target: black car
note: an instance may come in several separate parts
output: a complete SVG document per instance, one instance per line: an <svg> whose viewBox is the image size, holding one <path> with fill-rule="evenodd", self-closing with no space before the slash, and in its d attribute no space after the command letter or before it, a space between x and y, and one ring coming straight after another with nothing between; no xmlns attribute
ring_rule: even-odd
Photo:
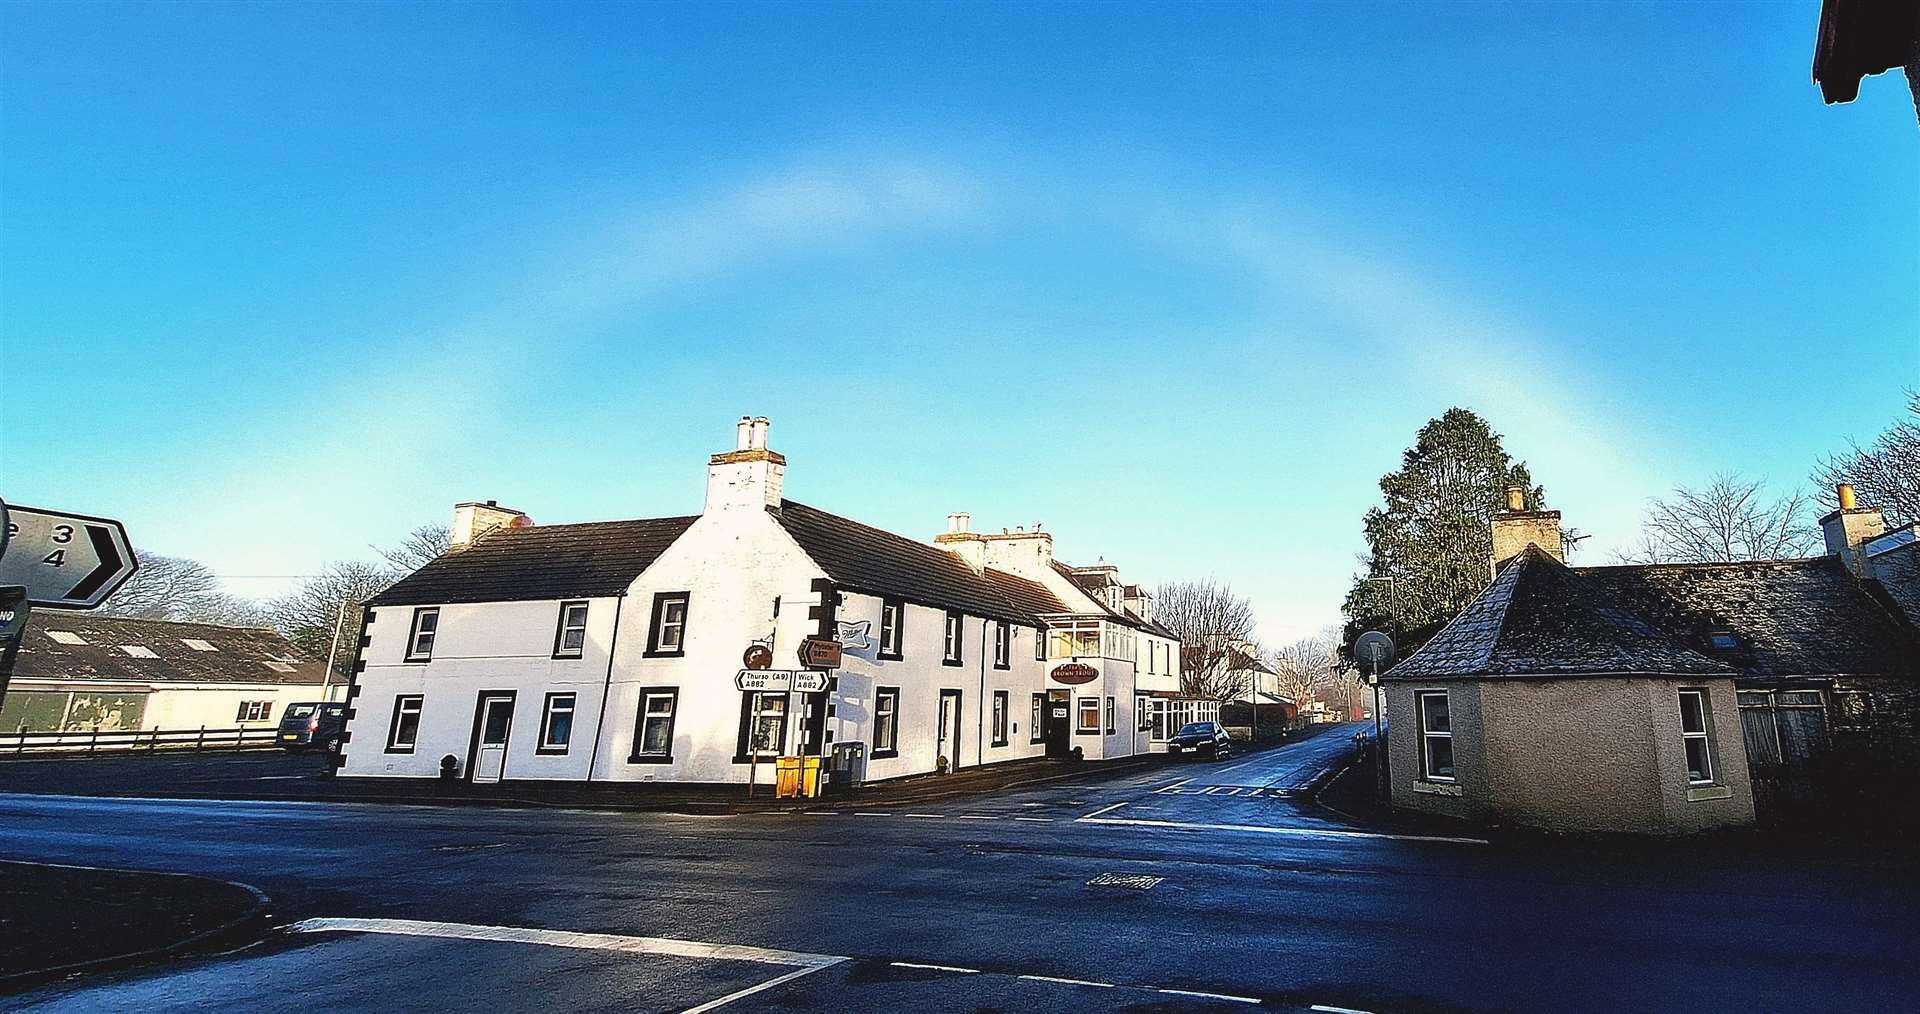
<svg viewBox="0 0 1920 1014"><path fill-rule="evenodd" d="M1197 754L1216 760L1223 759L1231 755L1231 740L1225 729L1216 722L1197 722L1187 724L1168 740L1168 752L1174 755Z"/></svg>
<svg viewBox="0 0 1920 1014"><path fill-rule="evenodd" d="M330 750L343 731L345 707L343 703L291 703L285 710L277 732L276 743L289 751L316 748Z"/></svg>

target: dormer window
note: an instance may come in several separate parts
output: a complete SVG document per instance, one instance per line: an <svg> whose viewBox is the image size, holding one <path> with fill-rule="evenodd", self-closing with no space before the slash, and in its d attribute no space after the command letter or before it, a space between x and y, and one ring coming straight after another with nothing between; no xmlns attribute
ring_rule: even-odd
<svg viewBox="0 0 1920 1014"><path fill-rule="evenodd" d="M1707 639L1708 646L1715 651L1731 651L1742 647L1742 642L1739 636L1730 631L1722 630L1709 632Z"/></svg>

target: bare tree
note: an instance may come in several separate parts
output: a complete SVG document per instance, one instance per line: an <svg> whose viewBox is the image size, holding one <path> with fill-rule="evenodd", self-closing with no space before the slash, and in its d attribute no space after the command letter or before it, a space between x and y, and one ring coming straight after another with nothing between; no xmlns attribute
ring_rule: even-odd
<svg viewBox="0 0 1920 1014"><path fill-rule="evenodd" d="M447 552L450 545L450 531L447 525L429 524L415 528L400 545L387 549L375 548L393 569L402 575L410 573Z"/></svg>
<svg viewBox="0 0 1920 1014"><path fill-rule="evenodd" d="M1678 487L1671 498L1656 498L1649 502L1638 544L1617 556L1623 563L1714 562L1792 558L1807 555L1814 545L1808 501L1798 492L1771 501L1764 496L1764 482L1746 480L1733 473L1721 473L1700 489Z"/></svg>
<svg viewBox="0 0 1920 1014"><path fill-rule="evenodd" d="M357 646L361 631L361 608L367 600L393 583L395 575L381 566L357 561L331 563L321 574L305 579L294 591L270 601L267 608L274 624L280 633L310 657L324 662L332 645L337 620L344 606L345 621L340 630L340 645ZM335 659L335 678L343 680L350 674L355 654L354 650L342 650Z"/></svg>
<svg viewBox="0 0 1920 1014"><path fill-rule="evenodd" d="M1276 649L1271 655L1270 664L1278 674L1281 692L1300 705L1306 704L1321 690L1335 682L1341 670L1337 634L1324 632L1320 635L1300 639Z"/></svg>
<svg viewBox="0 0 1920 1014"><path fill-rule="evenodd" d="M1892 527L1920 521L1920 390L1908 389L1908 416L1898 419L1870 445L1864 448L1850 440L1848 452L1829 456L1818 464L1811 475L1819 502L1829 509L1836 507L1834 487L1842 482L1854 485L1862 505L1882 508Z"/></svg>
<svg viewBox="0 0 1920 1014"><path fill-rule="evenodd" d="M104 615L144 619L212 623L236 626L254 626L264 624L266 614L257 603L223 593L219 580L210 568L195 560L140 551L135 551L139 566L133 577L104 603L100 611Z"/></svg>
<svg viewBox="0 0 1920 1014"><path fill-rule="evenodd" d="M1245 671L1232 668L1233 655L1252 641L1256 623L1251 603L1217 580L1163 583L1154 593L1157 620L1181 636L1181 679L1183 695L1219 700L1232 700L1248 691Z"/></svg>

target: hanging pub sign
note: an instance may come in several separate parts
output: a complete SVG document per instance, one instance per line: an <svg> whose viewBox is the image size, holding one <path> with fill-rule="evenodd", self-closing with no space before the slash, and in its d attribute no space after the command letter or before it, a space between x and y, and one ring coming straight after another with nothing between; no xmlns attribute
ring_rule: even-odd
<svg viewBox="0 0 1920 1014"><path fill-rule="evenodd" d="M755 642L744 651L742 661L745 668L755 670L765 670L771 667L773 660L773 653L771 647L763 643Z"/></svg>
<svg viewBox="0 0 1920 1014"><path fill-rule="evenodd" d="M802 641L798 651L800 666L807 668L827 669L839 667L842 659L842 645L836 640L814 637L809 637Z"/></svg>
<svg viewBox="0 0 1920 1014"><path fill-rule="evenodd" d="M1057 682L1069 685L1077 685L1089 683L1099 678L1099 671L1093 667L1084 663L1070 662L1056 666L1051 672L1051 678Z"/></svg>

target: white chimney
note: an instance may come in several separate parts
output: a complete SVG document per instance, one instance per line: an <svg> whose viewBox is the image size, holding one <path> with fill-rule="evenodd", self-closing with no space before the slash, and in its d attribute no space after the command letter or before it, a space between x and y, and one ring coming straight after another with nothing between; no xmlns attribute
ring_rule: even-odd
<svg viewBox="0 0 1920 1014"><path fill-rule="evenodd" d="M947 517L947 533L964 533L970 531L970 514L962 512L950 513Z"/></svg>
<svg viewBox="0 0 1920 1014"><path fill-rule="evenodd" d="M466 502L455 505L453 521L449 533L450 550L461 550L492 532L505 527L524 527L532 524L532 520L523 513L509 508L500 507L495 500L482 502Z"/></svg>
<svg viewBox="0 0 1920 1014"><path fill-rule="evenodd" d="M770 422L766 417L743 417L736 425L736 449L710 456L705 513L750 510L763 511L770 507L778 507L781 502L786 461L783 456L766 448Z"/></svg>

